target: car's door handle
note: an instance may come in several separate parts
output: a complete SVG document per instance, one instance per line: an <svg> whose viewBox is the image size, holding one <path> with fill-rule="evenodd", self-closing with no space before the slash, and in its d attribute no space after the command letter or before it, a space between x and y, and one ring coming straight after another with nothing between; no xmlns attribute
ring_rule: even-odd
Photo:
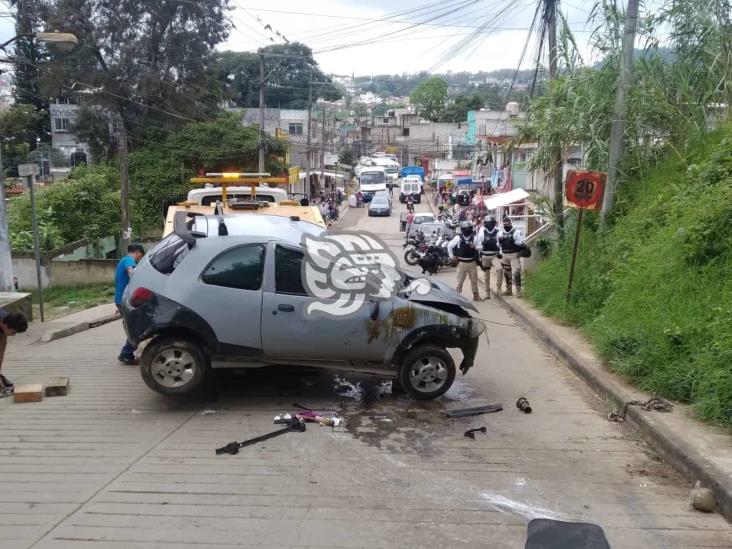
<svg viewBox="0 0 732 549"><path fill-rule="evenodd" d="M277 308L278 311L285 312L293 312L294 310L294 306L289 304L279 304Z"/></svg>

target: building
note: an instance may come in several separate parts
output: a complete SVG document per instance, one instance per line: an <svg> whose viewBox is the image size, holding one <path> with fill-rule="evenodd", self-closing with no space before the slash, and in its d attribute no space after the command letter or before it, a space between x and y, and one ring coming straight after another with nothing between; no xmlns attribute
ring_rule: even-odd
<svg viewBox="0 0 732 549"><path fill-rule="evenodd" d="M88 144L80 140L72 130L77 118L80 107L76 98L55 98L50 104L51 144L52 148L60 151L68 162L68 166L90 163L92 160Z"/></svg>

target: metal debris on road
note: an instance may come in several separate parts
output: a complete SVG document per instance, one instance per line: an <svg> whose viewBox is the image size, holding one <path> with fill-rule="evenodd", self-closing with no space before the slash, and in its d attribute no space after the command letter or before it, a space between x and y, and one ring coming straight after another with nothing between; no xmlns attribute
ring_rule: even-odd
<svg viewBox="0 0 732 549"><path fill-rule="evenodd" d="M548 549L562 547L567 547L587 549L610 549L610 545L602 528L598 525L590 523L583 523L567 522L543 518L538 518L530 521L527 528L527 540L524 549Z"/></svg>
<svg viewBox="0 0 732 549"><path fill-rule="evenodd" d="M319 412L308 410L305 410L293 413L281 414L274 417L274 424L285 424L295 420L299 420L304 422L317 423L323 426L336 427L345 426L346 419L341 417L336 413Z"/></svg>
<svg viewBox="0 0 732 549"><path fill-rule="evenodd" d="M501 403L469 408L451 410L447 412L446 416L450 418L457 418L466 417L502 411L503 409Z"/></svg>
<svg viewBox="0 0 732 549"><path fill-rule="evenodd" d="M481 427L467 430L464 434L464 436L472 439L475 440L475 433L478 432L487 433L487 427L483 426Z"/></svg>
<svg viewBox="0 0 732 549"><path fill-rule="evenodd" d="M520 397L516 403L516 407L520 410L527 414L531 414L532 413L532 409L529 402L525 397Z"/></svg>
<svg viewBox="0 0 732 549"><path fill-rule="evenodd" d="M304 421L298 419L294 419L284 428L250 439L240 442L235 441L228 444L215 450L216 455L228 454L233 455L237 454L241 448L255 444L287 433L292 431L299 432L304 432L306 428Z"/></svg>
<svg viewBox="0 0 732 549"><path fill-rule="evenodd" d="M655 411L667 413L673 411L673 404L663 398L653 397L646 401L634 400L626 402L620 410L613 411L608 414L608 420L616 422L624 421L628 410L628 406L640 406L641 410L648 411L655 410Z"/></svg>

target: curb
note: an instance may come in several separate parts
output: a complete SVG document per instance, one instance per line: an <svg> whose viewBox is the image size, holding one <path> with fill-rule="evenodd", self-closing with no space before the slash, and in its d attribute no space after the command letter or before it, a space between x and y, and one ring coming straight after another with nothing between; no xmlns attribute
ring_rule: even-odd
<svg viewBox="0 0 732 549"><path fill-rule="evenodd" d="M47 343L66 337L112 322L121 318L118 312L114 314L100 317L91 321L82 322L62 328L48 331L38 340L43 343Z"/></svg>
<svg viewBox="0 0 732 549"><path fill-rule="evenodd" d="M649 445L670 464L692 482L701 481L702 485L711 489L715 494L718 512L728 520L732 522L732 477L717 465L702 454L692 445L669 426L656 422L652 414L644 413L637 407L628 407L626 421L639 431ZM497 300L502 304L539 338L556 356L599 395L611 399L620 406L624 403L637 397L619 384L600 362L585 357L559 336L546 327L546 323L542 317L515 304L496 293ZM595 367L590 362L596 362Z"/></svg>

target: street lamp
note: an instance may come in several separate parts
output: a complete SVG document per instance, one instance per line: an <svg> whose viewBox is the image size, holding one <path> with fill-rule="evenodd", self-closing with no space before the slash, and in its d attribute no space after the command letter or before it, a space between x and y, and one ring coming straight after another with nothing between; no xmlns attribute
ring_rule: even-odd
<svg viewBox="0 0 732 549"><path fill-rule="evenodd" d="M4 172L2 160L2 136L0 136L0 292L13 292L13 282L9 235L6 211L6 201L4 187ZM62 51L70 51L78 42L77 37L72 33L49 32L30 33L20 34L1 44L0 49L4 50L8 46L20 38L32 38L39 42L47 43ZM12 60L2 59L0 62L12 62Z"/></svg>

